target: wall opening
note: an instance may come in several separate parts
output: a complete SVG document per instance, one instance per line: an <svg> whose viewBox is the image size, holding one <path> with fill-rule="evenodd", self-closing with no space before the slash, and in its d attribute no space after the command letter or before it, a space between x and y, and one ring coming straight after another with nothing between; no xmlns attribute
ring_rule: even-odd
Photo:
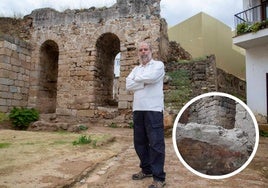
<svg viewBox="0 0 268 188"><path fill-rule="evenodd" d="M37 96L38 98L38 102L37 106L38 110L42 113L55 113L56 109L57 86L58 72L58 66L59 50L58 46L55 42L51 40L48 40L42 44L40 50L40 55L39 84L39 88Z"/></svg>
<svg viewBox="0 0 268 188"><path fill-rule="evenodd" d="M95 89L96 97L96 101L97 105L102 106L118 106L118 102L116 98L116 91L119 89L117 88L115 92L115 71L114 65L115 59L117 55L120 51L120 41L118 37L114 34L112 33L106 33L102 35L101 35L97 41L96 45L97 51L97 57L96 66L98 70L95 77L96 79Z"/></svg>
<svg viewBox="0 0 268 188"><path fill-rule="evenodd" d="M114 76L113 91L113 100L118 102L119 90L119 86L120 70L120 65L121 53L118 53L115 58L114 61Z"/></svg>

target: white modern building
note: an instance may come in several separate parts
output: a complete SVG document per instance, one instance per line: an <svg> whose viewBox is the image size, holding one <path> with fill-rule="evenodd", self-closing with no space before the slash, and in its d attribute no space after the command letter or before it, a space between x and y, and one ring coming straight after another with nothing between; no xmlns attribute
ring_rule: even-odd
<svg viewBox="0 0 268 188"><path fill-rule="evenodd" d="M235 15L235 19L237 26L243 24L247 26L244 29L245 33L240 34L233 38L233 43L238 46L244 48L246 51L246 71L247 93L247 103L248 105L255 115L259 123L267 123L268 113L268 0L243 0L244 11L239 13ZM238 26L237 29L238 32Z"/></svg>

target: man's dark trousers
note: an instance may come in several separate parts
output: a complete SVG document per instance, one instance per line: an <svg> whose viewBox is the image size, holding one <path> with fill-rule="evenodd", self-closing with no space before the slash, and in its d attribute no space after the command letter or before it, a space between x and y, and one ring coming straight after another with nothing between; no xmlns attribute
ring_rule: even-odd
<svg viewBox="0 0 268 188"><path fill-rule="evenodd" d="M163 116L163 112L149 111L133 111L134 131L134 146L137 154L140 160L140 166L144 174L153 174L154 180L161 181L165 181L164 163L165 159L165 150L164 133Z"/></svg>

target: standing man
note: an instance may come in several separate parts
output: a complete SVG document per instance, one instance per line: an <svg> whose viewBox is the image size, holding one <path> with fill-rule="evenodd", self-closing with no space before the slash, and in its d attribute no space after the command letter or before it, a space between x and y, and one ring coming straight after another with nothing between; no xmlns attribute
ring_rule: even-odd
<svg viewBox="0 0 268 188"><path fill-rule="evenodd" d="M160 188L165 186L165 174L164 170L165 152L164 132L163 115L164 104L163 85L163 79L165 74L164 65L161 61L156 61L152 59L152 47L147 42L141 42L138 47L138 53L140 64L133 69L126 79L126 89L134 92L133 110L134 132L134 146L137 154L140 160L140 166L141 170L139 173L131 175L133 180L140 180L147 177L153 177L153 183L148 188Z"/></svg>

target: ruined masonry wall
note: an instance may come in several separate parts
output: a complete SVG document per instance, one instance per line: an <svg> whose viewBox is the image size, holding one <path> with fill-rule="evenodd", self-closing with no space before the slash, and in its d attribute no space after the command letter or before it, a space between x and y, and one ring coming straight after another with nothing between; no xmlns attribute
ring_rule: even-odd
<svg viewBox="0 0 268 188"><path fill-rule="evenodd" d="M216 96L212 96L208 97L205 97L197 101L190 106L190 112L189 122L194 122L200 124L212 125L216 125L224 127L226 129L233 129L235 125L236 103L235 101L226 97Z"/></svg>
<svg viewBox="0 0 268 188"><path fill-rule="evenodd" d="M110 68L107 67L114 63L111 57L115 57L116 53L121 52L120 71L120 77L118 83L118 105L114 108L125 109L131 109L132 101L132 94L125 89L125 79L133 67L137 65L137 54L136 47L139 42L145 40L152 43L154 54L154 58L160 59L161 53L159 48L160 44L165 45L166 36L164 36L166 23L159 17L160 9L160 1L153 1L150 3L141 2L121 1L118 0L116 5L110 8L97 9L93 8L84 11L70 10L60 13L51 9L36 10L29 16L33 21L32 34L31 43L33 47L32 58L32 73L28 104L31 108L38 106L38 93L39 85L38 81L40 69L40 50L43 44L47 41L53 41L58 47L59 54L58 61L57 94L56 114L66 116L98 118L101 113L102 107L109 106L109 101L103 101L106 96L110 95L104 88L111 87L105 83L110 82L111 76L108 76Z"/></svg>
<svg viewBox="0 0 268 188"><path fill-rule="evenodd" d="M194 97L207 92L216 91L228 93L237 96L237 95L244 99L246 98L246 94L245 90L246 86L246 82L220 69L216 68L216 60L214 55L211 55L201 60L193 60L188 63L184 63L170 62L166 64L166 72L173 72L179 70L186 70L189 74L191 82L193 92L191 97Z"/></svg>
<svg viewBox="0 0 268 188"><path fill-rule="evenodd" d="M0 38L0 81L1 85L0 90L0 112L8 112L14 107L26 107L28 103L29 83L30 73L31 51L31 46L25 42L9 36L5 36L1 35Z"/></svg>

